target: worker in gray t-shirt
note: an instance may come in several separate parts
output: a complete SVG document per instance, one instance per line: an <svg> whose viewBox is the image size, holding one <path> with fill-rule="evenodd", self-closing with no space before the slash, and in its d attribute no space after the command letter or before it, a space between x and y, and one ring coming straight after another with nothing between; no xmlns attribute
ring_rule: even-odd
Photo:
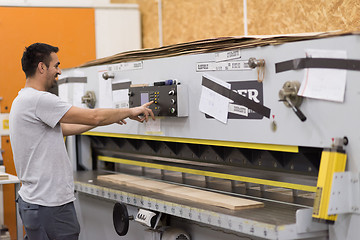
<svg viewBox="0 0 360 240"><path fill-rule="evenodd" d="M26 76L25 87L19 91L18 95L13 102L10 113L10 137L17 174L22 184L17 201L19 205L19 212L27 233L25 239L35 240L40 239L78 239L80 229L73 203L74 199L73 172L72 165L67 154L63 138L65 136L79 134L96 127L115 123L126 124L125 118L129 118L140 122L148 121L149 115L154 119L154 114L148 107L152 102L147 103L139 107L124 109L85 109L72 106L55 95L47 91L56 84L57 76L61 74L60 64L57 54L59 48L43 43L35 43L26 48L21 59L23 70Z"/></svg>

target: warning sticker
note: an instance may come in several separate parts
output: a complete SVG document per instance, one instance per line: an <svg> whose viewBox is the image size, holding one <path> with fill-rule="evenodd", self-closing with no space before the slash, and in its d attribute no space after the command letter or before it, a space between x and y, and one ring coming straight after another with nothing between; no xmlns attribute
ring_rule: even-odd
<svg viewBox="0 0 360 240"><path fill-rule="evenodd" d="M321 197L323 188L321 187L317 187L316 195L314 201L313 211L313 215L319 215L320 205L321 201Z"/></svg>

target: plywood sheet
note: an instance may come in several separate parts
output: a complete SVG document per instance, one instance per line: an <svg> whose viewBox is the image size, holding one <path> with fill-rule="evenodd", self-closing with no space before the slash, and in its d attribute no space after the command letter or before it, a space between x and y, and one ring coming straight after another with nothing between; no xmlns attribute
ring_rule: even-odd
<svg viewBox="0 0 360 240"><path fill-rule="evenodd" d="M306 32L317 32L337 30L353 31L359 29L360 17L358 13L360 9L360 1L356 0L310 0L306 1L300 0L280 0L276 1L270 0L253 0L247 1L248 31L249 35L259 35L282 34Z"/></svg>
<svg viewBox="0 0 360 240"><path fill-rule="evenodd" d="M225 36L239 36L244 34L243 15L243 1L235 0L209 0L205 1L199 0L162 0L163 24L163 41L164 45L176 44L178 43Z"/></svg>
<svg viewBox="0 0 360 240"><path fill-rule="evenodd" d="M354 31L358 31L360 24L360 16L358 13L360 9L360 1L356 0L310 0L306 1L298 0L247 0L247 11L248 35L267 35L312 32L322 32L335 30ZM167 45L209 38L225 36L240 36L244 34L243 10L243 1L235 0L210 0L206 1L194 0L162 0L163 36L163 45ZM143 47L148 48L159 47L158 6L158 0L111 0L112 3L138 3L142 18Z"/></svg>
<svg viewBox="0 0 360 240"><path fill-rule="evenodd" d="M185 187L173 184L161 182L159 181L146 179L139 177L123 174L114 174L112 175L106 175L98 176L98 180L119 184L154 192L163 194L181 199L184 199L197 202L201 202L205 204L221 207L233 210L239 210L249 208L263 207L265 205L261 202L226 195L203 190L201 190L189 187Z"/></svg>
<svg viewBox="0 0 360 240"><path fill-rule="evenodd" d="M244 34L243 19L243 1L235 0L210 0L206 1L196 0L162 0L162 17L163 39L163 46L167 45L191 41L224 36L239 36ZM145 48L160 47L158 20L159 22L158 4L158 0L111 0L111 3L137 3L141 12L142 22L143 46Z"/></svg>

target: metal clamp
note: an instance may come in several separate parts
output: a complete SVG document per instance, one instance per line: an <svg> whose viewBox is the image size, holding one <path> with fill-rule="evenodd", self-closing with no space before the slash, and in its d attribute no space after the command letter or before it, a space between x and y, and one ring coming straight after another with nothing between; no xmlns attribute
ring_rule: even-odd
<svg viewBox="0 0 360 240"><path fill-rule="evenodd" d="M104 80L108 80L110 78L114 79L115 77L114 73L104 72L102 75L102 78L103 76Z"/></svg>
<svg viewBox="0 0 360 240"><path fill-rule="evenodd" d="M82 102L82 103L86 104L89 108L93 109L94 108L96 103L96 99L95 92L93 91L87 91L85 95L81 98Z"/></svg>
<svg viewBox="0 0 360 240"><path fill-rule="evenodd" d="M249 67L253 69L257 68L258 82L263 82L265 75L265 60L263 59L258 59L251 57L253 58L249 58L248 63Z"/></svg>
<svg viewBox="0 0 360 240"><path fill-rule="evenodd" d="M264 67L265 63L264 59L258 59L251 57L253 58L249 58L248 63L249 67L253 69L254 69L258 67Z"/></svg>

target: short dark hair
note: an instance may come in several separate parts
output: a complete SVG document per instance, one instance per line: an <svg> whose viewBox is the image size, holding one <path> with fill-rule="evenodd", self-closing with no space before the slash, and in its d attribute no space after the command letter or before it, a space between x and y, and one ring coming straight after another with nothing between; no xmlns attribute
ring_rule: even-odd
<svg viewBox="0 0 360 240"><path fill-rule="evenodd" d="M44 62L47 67L49 67L51 59L50 56L51 53L57 53L59 49L56 47L43 43L35 43L27 47L26 47L21 60L22 65L22 69L24 72L27 78L30 77L34 76L37 67L39 63L40 62Z"/></svg>

